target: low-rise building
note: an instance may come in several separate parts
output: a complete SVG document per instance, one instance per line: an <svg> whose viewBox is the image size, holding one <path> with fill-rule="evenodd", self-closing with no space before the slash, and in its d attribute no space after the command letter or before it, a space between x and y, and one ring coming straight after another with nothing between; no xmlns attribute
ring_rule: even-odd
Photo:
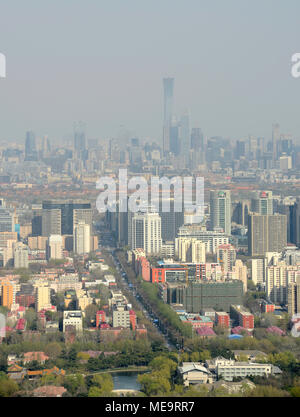
<svg viewBox="0 0 300 417"><path fill-rule="evenodd" d="M182 365L177 368L183 380L183 385L188 386L191 384L210 384L214 382L214 377L210 370L205 367L202 363L198 362L183 362Z"/></svg>

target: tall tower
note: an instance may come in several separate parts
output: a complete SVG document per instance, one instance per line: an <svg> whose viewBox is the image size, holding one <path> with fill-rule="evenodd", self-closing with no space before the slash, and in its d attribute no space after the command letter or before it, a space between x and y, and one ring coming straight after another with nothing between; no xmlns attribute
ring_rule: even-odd
<svg viewBox="0 0 300 417"><path fill-rule="evenodd" d="M273 215L273 200L272 191L262 191L260 192L256 192L255 196L251 201L251 211L263 215Z"/></svg>
<svg viewBox="0 0 300 417"><path fill-rule="evenodd" d="M81 159L82 159L84 152L86 149L86 127L84 123L82 122L78 122L74 124L74 154L76 158Z"/></svg>
<svg viewBox="0 0 300 417"><path fill-rule="evenodd" d="M230 191L225 191L211 191L210 196L210 205L211 227L212 229L217 228L222 228L227 236L231 234L231 196Z"/></svg>
<svg viewBox="0 0 300 417"><path fill-rule="evenodd" d="M163 152L165 153L169 152L170 148L170 131L173 107L173 94L174 82L174 78L164 78L163 80L164 94L164 111L163 134Z"/></svg>
<svg viewBox="0 0 300 417"><path fill-rule="evenodd" d="M182 117L181 116L180 124L180 128L181 148L181 153L184 157L185 156L187 162L189 156L189 152L191 147L190 126L190 119L188 109Z"/></svg>
<svg viewBox="0 0 300 417"><path fill-rule="evenodd" d="M276 123L272 125L272 138L273 156L273 161L274 163L277 159L277 148L280 138L280 125Z"/></svg>
<svg viewBox="0 0 300 417"><path fill-rule="evenodd" d="M27 133L26 131L25 150L25 161L37 161L38 159L37 151L36 146L36 140L34 132L30 131L28 131Z"/></svg>

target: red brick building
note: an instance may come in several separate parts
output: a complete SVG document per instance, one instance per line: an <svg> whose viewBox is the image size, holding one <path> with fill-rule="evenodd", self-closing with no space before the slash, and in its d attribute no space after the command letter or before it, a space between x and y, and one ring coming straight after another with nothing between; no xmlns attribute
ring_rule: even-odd
<svg viewBox="0 0 300 417"><path fill-rule="evenodd" d="M105 323L106 321L106 316L104 311L102 310L98 311L97 310L96 317L96 327L98 328L101 323Z"/></svg>
<svg viewBox="0 0 300 417"><path fill-rule="evenodd" d="M216 325L222 326L228 328L229 328L230 324L230 317L228 313L224 312L216 312L215 315L215 321Z"/></svg>

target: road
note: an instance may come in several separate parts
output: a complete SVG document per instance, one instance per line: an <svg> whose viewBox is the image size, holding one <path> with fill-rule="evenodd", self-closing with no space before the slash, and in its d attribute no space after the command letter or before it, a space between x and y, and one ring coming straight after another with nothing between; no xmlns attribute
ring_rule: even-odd
<svg viewBox="0 0 300 417"><path fill-rule="evenodd" d="M147 306L143 304L139 294L136 292L136 288L130 283L125 268L128 266L122 265L121 261L115 253L116 247L111 239L107 242L107 233L105 236L104 242L102 241L102 245L99 245L99 249L102 250L102 254L108 257L115 268L118 275L117 280L121 290L124 291L124 295L132 296L137 306L144 315L146 319L150 322L158 334L163 338L166 348L170 351L176 350L175 346L172 344L166 334L162 331L158 325L159 319L151 311L147 310ZM108 243L110 246L103 246Z"/></svg>

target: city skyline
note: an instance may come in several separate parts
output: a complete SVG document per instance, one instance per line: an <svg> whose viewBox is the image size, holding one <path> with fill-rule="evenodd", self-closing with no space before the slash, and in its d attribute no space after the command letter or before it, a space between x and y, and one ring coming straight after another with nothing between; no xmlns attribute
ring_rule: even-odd
<svg viewBox="0 0 300 417"><path fill-rule="evenodd" d="M93 138L116 137L121 130L132 132L132 136L147 137L162 143L163 95L161 80L165 77L175 78L174 112L181 115L187 107L191 110L191 127L201 127L205 136L222 136L236 139L249 135L271 137L271 125L278 122L284 131L299 139L300 131L298 96L299 81L291 76L291 57L298 49L299 31L297 21L300 5L292 0L285 6L280 1L251 2L250 6L233 0L223 3L216 0L208 4L191 0L188 7L177 1L167 1L162 4L155 2L141 7L137 1L131 0L124 5L118 2L114 5L100 2L96 5L89 1L83 6L78 2L60 5L59 14L56 9L57 1L42 6L31 0L25 4L18 2L21 19L14 13L14 6L3 4L0 20L1 50L7 57L7 78L0 80L0 105L1 119L0 140L23 141L24 131L33 130L39 135L47 134L57 141L71 136L73 121L84 120L88 127L87 136ZM14 36L13 29L16 25L22 38ZM56 22L56 31L51 30L54 18ZM284 23L285 31L277 31ZM171 9L173 21L168 20ZM13 19L15 26L7 25ZM113 18L114 26L108 26Z"/></svg>

